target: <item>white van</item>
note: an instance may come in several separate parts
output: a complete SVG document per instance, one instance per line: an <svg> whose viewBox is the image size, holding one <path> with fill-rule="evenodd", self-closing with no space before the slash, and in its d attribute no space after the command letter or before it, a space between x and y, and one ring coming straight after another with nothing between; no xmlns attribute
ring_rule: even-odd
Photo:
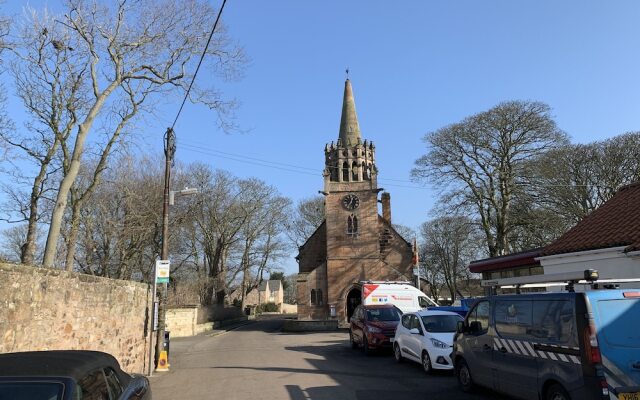
<svg viewBox="0 0 640 400"><path fill-rule="evenodd" d="M405 281L361 281L362 289L362 305L392 304L399 308L403 313L417 311L424 308L438 305L435 301L419 290L409 282Z"/></svg>

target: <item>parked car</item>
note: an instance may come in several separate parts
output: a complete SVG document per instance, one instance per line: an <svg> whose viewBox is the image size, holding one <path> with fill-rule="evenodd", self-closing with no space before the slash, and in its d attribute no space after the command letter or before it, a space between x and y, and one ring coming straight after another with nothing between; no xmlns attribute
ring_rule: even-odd
<svg viewBox="0 0 640 400"><path fill-rule="evenodd" d="M464 320L458 313L443 311L422 310L417 312L403 314L395 334L393 346L396 361L401 362L405 359L421 363L425 373L431 373L434 369L453 370L451 355L454 335L456 331L457 322Z"/></svg>
<svg viewBox="0 0 640 400"><path fill-rule="evenodd" d="M523 399L569 400L610 399L628 400L640 399L640 332L637 327L640 316L640 289L597 289L582 293L568 292L495 295L479 299L469 312L464 322L459 323L454 343L454 363L459 382L463 390L469 391L477 384Z"/></svg>
<svg viewBox="0 0 640 400"><path fill-rule="evenodd" d="M454 312L464 317L465 317L470 308L475 304L476 298L464 298L460 300L460 305L440 306L431 306L426 309L432 310L447 311Z"/></svg>
<svg viewBox="0 0 640 400"><path fill-rule="evenodd" d="M25 400L151 400L151 390L147 378L140 375L130 375L121 370L119 363L114 357L106 353L93 351L37 351L0 354L0 399Z"/></svg>
<svg viewBox="0 0 640 400"><path fill-rule="evenodd" d="M350 340L352 348L362 347L367 355L373 350L391 347L391 339L394 337L396 328L399 322L401 314L400 310L391 304L383 305L361 305L357 306L350 320Z"/></svg>

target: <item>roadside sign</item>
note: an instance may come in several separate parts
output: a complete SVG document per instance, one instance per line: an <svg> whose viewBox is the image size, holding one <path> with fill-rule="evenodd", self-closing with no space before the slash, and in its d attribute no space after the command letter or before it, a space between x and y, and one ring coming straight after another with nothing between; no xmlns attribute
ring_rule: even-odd
<svg viewBox="0 0 640 400"><path fill-rule="evenodd" d="M156 283L169 283L170 267L170 260L156 260Z"/></svg>

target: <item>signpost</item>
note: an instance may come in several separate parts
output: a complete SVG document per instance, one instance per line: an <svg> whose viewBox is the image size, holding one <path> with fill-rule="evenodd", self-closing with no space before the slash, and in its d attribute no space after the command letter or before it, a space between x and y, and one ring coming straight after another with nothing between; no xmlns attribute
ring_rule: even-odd
<svg viewBox="0 0 640 400"><path fill-rule="evenodd" d="M156 284L160 284L169 283L170 267L170 260L156 260L156 275L155 273Z"/></svg>

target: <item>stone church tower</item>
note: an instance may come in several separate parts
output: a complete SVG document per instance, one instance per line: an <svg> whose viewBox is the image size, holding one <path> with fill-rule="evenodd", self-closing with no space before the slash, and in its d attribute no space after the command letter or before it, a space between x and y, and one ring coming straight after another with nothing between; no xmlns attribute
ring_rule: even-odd
<svg viewBox="0 0 640 400"><path fill-rule="evenodd" d="M362 140L351 83L346 79L338 141L325 145L324 191L325 199L325 220L298 251L299 272L297 286L298 316L300 320L314 320L337 319L340 324L346 323L353 310L360 302L361 294L359 282L365 280L412 280L411 258L412 252L411 245L394 230L391 225L390 195L384 191L378 201L378 193L384 190L377 185L378 171L375 162L375 147L372 141ZM378 202L382 202L382 217L378 213Z"/></svg>

